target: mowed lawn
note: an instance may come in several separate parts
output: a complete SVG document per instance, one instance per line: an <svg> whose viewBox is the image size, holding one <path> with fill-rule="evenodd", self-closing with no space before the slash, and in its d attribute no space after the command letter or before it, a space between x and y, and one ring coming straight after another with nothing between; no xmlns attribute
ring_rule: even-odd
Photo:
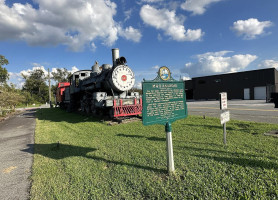
<svg viewBox="0 0 278 200"><path fill-rule="evenodd" d="M166 159L166 139L164 126L160 125L143 126L140 121L112 126L108 126L107 123L94 118L73 113L67 113L59 108L54 109L42 109L37 112L37 123L35 137L33 172L31 178L32 182L31 199L114 199L273 199L278 198L278 137L264 136L263 133L273 130L278 130L278 125L237 121L231 121L227 123L227 146L223 145L223 130L218 119L193 116L174 122L172 126L174 157L176 171L175 175L169 176L167 172Z"/></svg>

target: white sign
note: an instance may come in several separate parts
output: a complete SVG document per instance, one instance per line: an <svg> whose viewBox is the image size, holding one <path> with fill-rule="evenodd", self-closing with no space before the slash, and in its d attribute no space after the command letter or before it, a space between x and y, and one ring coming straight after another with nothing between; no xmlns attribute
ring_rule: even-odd
<svg viewBox="0 0 278 200"><path fill-rule="evenodd" d="M230 112L228 111L226 111L220 114L220 118L221 124L223 124L229 121L230 121Z"/></svg>
<svg viewBox="0 0 278 200"><path fill-rule="evenodd" d="M227 109L227 93L225 92L221 93L220 94L220 109L223 110Z"/></svg>

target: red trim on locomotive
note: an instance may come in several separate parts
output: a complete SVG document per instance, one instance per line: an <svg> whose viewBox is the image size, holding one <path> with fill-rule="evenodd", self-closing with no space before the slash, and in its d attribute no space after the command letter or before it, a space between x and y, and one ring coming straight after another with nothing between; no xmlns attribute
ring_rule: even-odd
<svg viewBox="0 0 278 200"><path fill-rule="evenodd" d="M113 102L114 113L114 117L121 117L126 116L137 115L142 114L142 98L140 98L138 104L137 99L134 99L134 104L132 105L122 105L122 100L120 100L120 105L117 105L117 101L115 99Z"/></svg>

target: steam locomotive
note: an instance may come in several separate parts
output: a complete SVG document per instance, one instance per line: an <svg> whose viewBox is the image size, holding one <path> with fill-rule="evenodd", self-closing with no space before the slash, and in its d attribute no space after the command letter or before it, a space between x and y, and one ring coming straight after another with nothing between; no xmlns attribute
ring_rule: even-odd
<svg viewBox="0 0 278 200"><path fill-rule="evenodd" d="M91 70L81 70L73 73L69 79L69 82L59 83L56 92L56 105L57 105L70 111L80 110L88 114L97 115L108 115L113 118L138 115L142 113L142 96L137 92L131 91L135 83L135 79L134 72L128 67L125 57L119 57L119 49L112 49L112 57L113 65L106 64L100 65L96 61Z"/></svg>

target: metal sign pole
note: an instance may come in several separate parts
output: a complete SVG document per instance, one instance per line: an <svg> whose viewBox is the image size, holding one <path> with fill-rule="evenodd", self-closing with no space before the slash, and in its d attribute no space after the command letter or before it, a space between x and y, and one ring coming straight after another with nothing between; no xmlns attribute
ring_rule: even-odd
<svg viewBox="0 0 278 200"><path fill-rule="evenodd" d="M165 126L166 136L166 140L167 156L167 167L169 174L172 173L174 173L175 170L174 165L173 148L172 141L172 132L171 123L167 122Z"/></svg>
<svg viewBox="0 0 278 200"><path fill-rule="evenodd" d="M219 94L220 98L220 109L222 112L220 115L220 120L222 125L223 123L223 143L226 145L227 144L226 139L226 121L227 123L230 119L230 114L228 110L227 109L227 93L225 92L223 92Z"/></svg>
<svg viewBox="0 0 278 200"><path fill-rule="evenodd" d="M223 140L225 145L226 145L226 123L224 123L223 126L223 136L224 136Z"/></svg>

